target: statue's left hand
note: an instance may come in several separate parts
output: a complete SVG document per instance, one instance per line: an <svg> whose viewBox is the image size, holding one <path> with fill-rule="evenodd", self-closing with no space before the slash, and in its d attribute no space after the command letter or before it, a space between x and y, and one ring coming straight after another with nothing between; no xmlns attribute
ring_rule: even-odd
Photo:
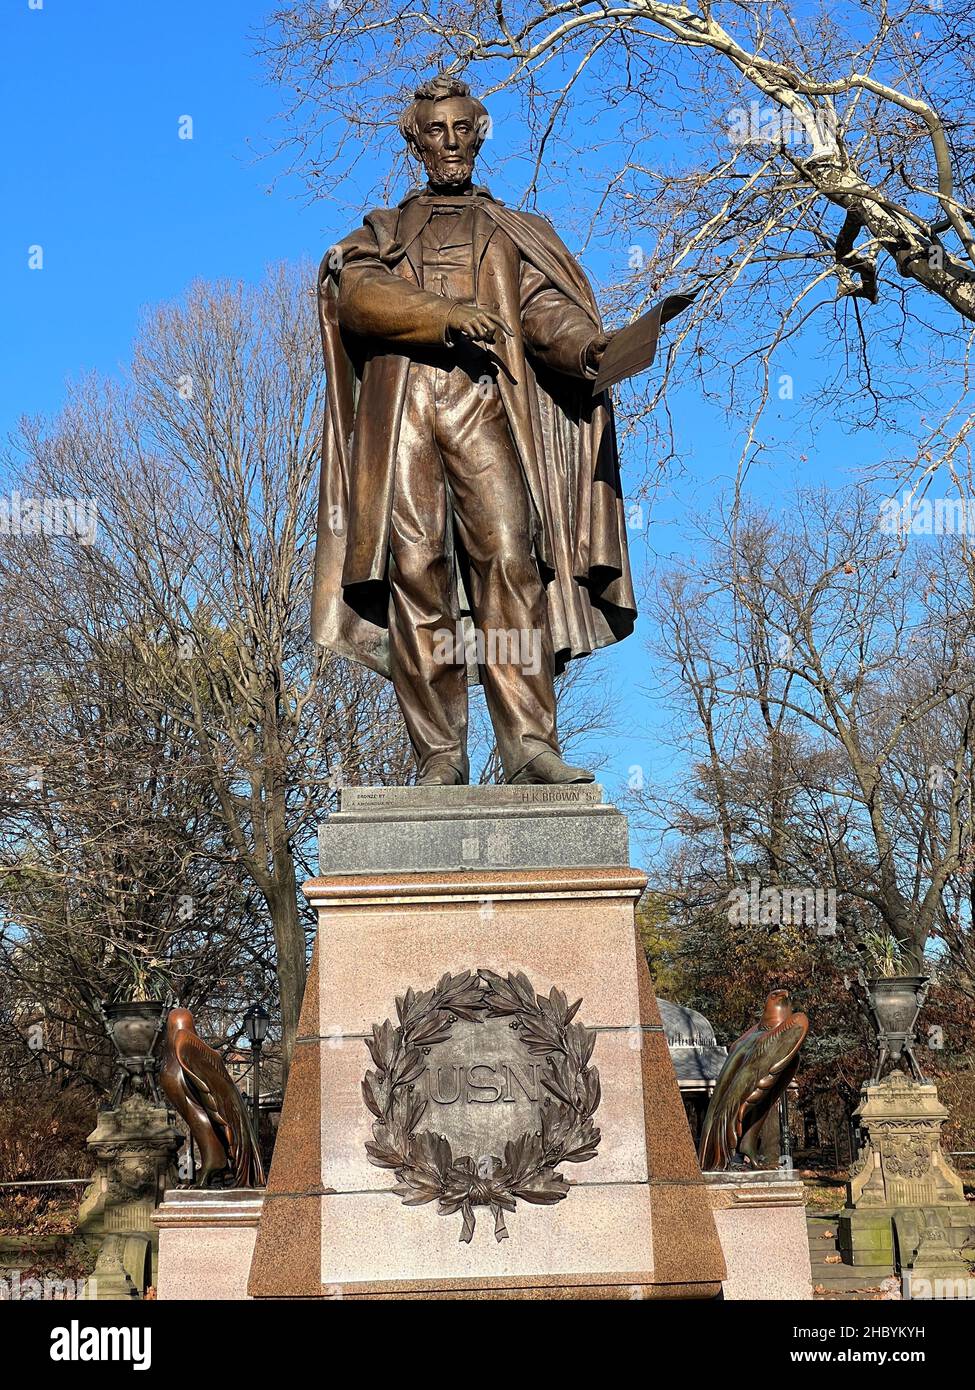
<svg viewBox="0 0 975 1390"><path fill-rule="evenodd" d="M601 359L609 342L609 335L600 332L590 341L585 350L584 359L586 368L594 373L598 371Z"/></svg>

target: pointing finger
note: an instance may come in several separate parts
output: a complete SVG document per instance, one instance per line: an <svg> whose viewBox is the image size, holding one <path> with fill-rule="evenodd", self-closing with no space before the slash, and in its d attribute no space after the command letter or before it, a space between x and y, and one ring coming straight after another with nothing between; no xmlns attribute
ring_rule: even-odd
<svg viewBox="0 0 975 1390"><path fill-rule="evenodd" d="M500 316L492 311L485 311L488 317L496 327L500 329L506 336L512 336L512 330Z"/></svg>

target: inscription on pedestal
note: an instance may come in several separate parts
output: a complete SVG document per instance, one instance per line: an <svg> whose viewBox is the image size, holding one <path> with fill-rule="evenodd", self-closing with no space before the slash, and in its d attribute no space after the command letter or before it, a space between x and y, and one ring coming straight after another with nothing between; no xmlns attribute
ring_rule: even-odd
<svg viewBox="0 0 975 1390"><path fill-rule="evenodd" d="M343 813L367 810L454 810L463 808L475 811L491 807L550 806L584 807L602 804L602 788L597 783L581 784L511 786L507 784L499 785L442 787L390 787L384 786L343 788L341 794L341 809Z"/></svg>
<svg viewBox="0 0 975 1390"><path fill-rule="evenodd" d="M429 1102L425 1119L436 1132L445 1135L455 1153L470 1154L477 1160L503 1153L504 1144L526 1131L540 1128L540 1103L544 1093L541 1081L542 1061L529 1055L507 1018L490 1018L480 1022L457 1022L447 1040L432 1049L419 1089Z"/></svg>
<svg viewBox="0 0 975 1390"><path fill-rule="evenodd" d="M441 1213L462 1215L461 1241L470 1241L475 1227L474 1207L490 1207L498 1240L508 1237L503 1214L515 1210L517 1199L540 1205L553 1204L568 1195L569 1185L557 1166L564 1162L582 1163L594 1157L601 1136L592 1119L600 1100L599 1074L590 1062L596 1035L575 1019L582 1000L572 1003L554 986L547 996L537 993L523 973L501 976L483 969L444 976L432 990L410 991L396 1001L398 1026L390 1019L375 1025L368 1046L374 1066L363 1079L363 1097L376 1120L367 1152L372 1163L394 1171L398 1182L392 1190L411 1206L437 1202Z"/></svg>

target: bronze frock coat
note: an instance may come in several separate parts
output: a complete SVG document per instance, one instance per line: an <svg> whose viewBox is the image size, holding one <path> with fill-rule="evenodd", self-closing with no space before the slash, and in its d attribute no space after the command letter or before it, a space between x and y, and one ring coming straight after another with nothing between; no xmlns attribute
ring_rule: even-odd
<svg viewBox="0 0 975 1390"><path fill-rule="evenodd" d="M584 272L543 217L505 208L484 189L474 189L473 261L476 303L499 313L513 331L491 347L498 363L497 381L536 517L535 550L544 581L557 666L630 635L636 616L612 407L606 392L594 400L582 356L600 326L599 312ZM389 676L387 567L395 458L412 352L449 343L446 324L451 302L422 287L418 238L431 212L421 190L415 190L397 207L370 211L361 227L329 250L321 265L318 294L327 383L312 620L312 633L321 644ZM458 580L458 611L467 611Z"/></svg>

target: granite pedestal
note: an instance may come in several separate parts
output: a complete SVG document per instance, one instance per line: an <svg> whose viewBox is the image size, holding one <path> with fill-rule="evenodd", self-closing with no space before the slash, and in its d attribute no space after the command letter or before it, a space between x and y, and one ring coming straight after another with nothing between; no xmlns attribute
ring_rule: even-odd
<svg viewBox="0 0 975 1390"><path fill-rule="evenodd" d="M727 1269L723 1293L726 1300L807 1300L812 1298L812 1277L803 1183L783 1176L777 1171L725 1172L705 1174Z"/></svg>
<svg viewBox="0 0 975 1390"><path fill-rule="evenodd" d="M156 1295L158 1300L238 1300L247 1298L247 1283L264 1195L260 1189L170 1189L151 1219L158 1231L159 1263Z"/></svg>
<svg viewBox="0 0 975 1390"><path fill-rule="evenodd" d="M593 784L562 786L477 786L396 788L372 787L343 789L340 808L319 832L320 871L323 876L399 872L436 872L512 868L516 869L624 865L628 862L627 818L615 807L603 802L601 787Z"/></svg>
<svg viewBox="0 0 975 1390"><path fill-rule="evenodd" d="M545 788L350 789L321 833L322 875L304 886L320 923L249 1281L252 1297L392 1298L707 1298L719 1295L725 1268L707 1187L699 1170L633 916L646 878L628 866L625 818L591 787ZM522 977L557 1010L581 997L577 1019L595 1034L590 1064L598 1069L602 1095L592 1119L601 1131L594 1158L558 1164L558 1177L538 1180L562 1198L539 1205L539 1189L503 1207L483 1196L465 1213L436 1202L406 1206L394 1189L402 1176L369 1160L378 1122L364 1099L363 1084L388 1096L374 1053L395 1044L398 997L407 1013L438 981L483 969L482 981ZM468 1142L471 1166L490 1191L505 1140L542 1138L538 1063L527 1028L504 1036L505 1020L467 1022L452 1014L401 1091L403 1105L422 1095L431 1146L450 1125L453 1148Z"/></svg>

